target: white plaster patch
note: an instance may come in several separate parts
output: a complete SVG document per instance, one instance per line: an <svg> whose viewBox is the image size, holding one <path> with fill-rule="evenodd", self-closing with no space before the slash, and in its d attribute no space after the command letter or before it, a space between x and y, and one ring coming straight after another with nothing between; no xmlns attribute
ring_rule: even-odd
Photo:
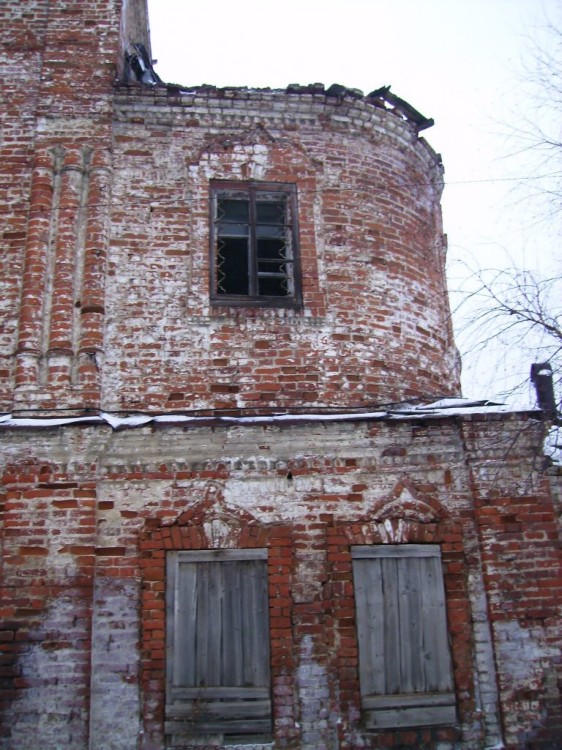
<svg viewBox="0 0 562 750"><path fill-rule="evenodd" d="M17 658L22 678L29 681L29 686L21 691L3 717L8 726L12 727L10 747L30 750L37 748L38 726L41 726L40 743L41 750L83 750L87 744L85 728L87 721L87 709L79 706L80 700L78 699L81 665L85 672L87 667L83 644L87 642L89 636L87 619L78 616L82 603L78 603L69 586L68 591L64 597L53 599L42 615L41 631L44 635L41 642L31 641ZM80 662L80 651L82 651L82 666Z"/></svg>
<svg viewBox="0 0 562 750"><path fill-rule="evenodd" d="M407 541L408 524L402 519L395 520L385 519L383 523L378 525L379 532L384 543L402 543Z"/></svg>
<svg viewBox="0 0 562 750"><path fill-rule="evenodd" d="M125 750L136 746L140 725L140 704L138 678L139 655L138 650L139 626L138 618L139 582L129 579L122 580L98 577L95 588L92 633L92 663L90 729L90 749ZM119 716L119 732L115 731L115 716Z"/></svg>
<svg viewBox="0 0 562 750"><path fill-rule="evenodd" d="M510 684L512 690L523 689L535 689L540 686L543 676L543 667L556 657L556 650L539 641L537 629L532 630L522 627L516 620L504 622L496 622L494 626L499 667Z"/></svg>
<svg viewBox="0 0 562 750"><path fill-rule="evenodd" d="M220 518L216 518L203 524L204 533L208 541L213 548L233 548L237 546L237 538L233 537L232 530L232 526L226 521Z"/></svg>
<svg viewBox="0 0 562 750"><path fill-rule="evenodd" d="M297 669L297 683L299 695L299 703L301 708L300 721L302 741L301 748L305 750L317 750L334 746L329 737L332 733L328 722L330 693L329 688L328 675L325 667L319 664L313 655L313 641L311 635L305 635L300 646L300 652L299 665Z"/></svg>
<svg viewBox="0 0 562 750"><path fill-rule="evenodd" d="M502 748L500 720L498 704L497 679L486 597L482 575L480 560L477 565L469 571L468 584L470 594L471 610L474 626L474 667L475 695L485 733L486 748ZM475 727L476 734L480 728Z"/></svg>

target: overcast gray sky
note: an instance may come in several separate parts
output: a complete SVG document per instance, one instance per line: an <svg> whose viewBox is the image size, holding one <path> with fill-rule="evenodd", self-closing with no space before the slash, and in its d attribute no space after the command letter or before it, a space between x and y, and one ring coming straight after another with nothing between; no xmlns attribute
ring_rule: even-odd
<svg viewBox="0 0 562 750"><path fill-rule="evenodd" d="M424 135L445 163L444 224L449 240L449 285L452 291L466 283L463 264L502 267L512 263L549 271L557 261L557 226L540 220L544 207L528 198L539 174L548 170L528 153L513 156L522 146L515 134L540 117L550 117L548 106L538 102L531 82L537 47L559 55L545 25L562 21L560 0L282 0L149 0L153 57L159 59L155 69L163 80L188 86L203 84L282 88L291 83L338 83L367 92L390 83L394 92L436 122ZM505 386L528 374L528 355L497 346L496 356L471 355L471 342L459 335L464 364L464 390L467 397L496 396Z"/></svg>

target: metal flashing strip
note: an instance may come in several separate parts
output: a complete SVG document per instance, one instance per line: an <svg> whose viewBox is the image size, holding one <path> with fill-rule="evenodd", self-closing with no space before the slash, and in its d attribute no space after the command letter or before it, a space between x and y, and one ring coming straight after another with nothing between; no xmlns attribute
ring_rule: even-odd
<svg viewBox="0 0 562 750"><path fill-rule="evenodd" d="M350 410L345 412L275 413L260 415L246 415L230 416L215 414L194 416L180 413L120 415L102 411L95 415L64 417L14 417L10 414L0 415L0 428L49 428L73 425L97 425L106 424L115 429L133 428L154 425L184 426L297 424L317 422L388 421L422 420L477 415L487 415L521 413L541 414L539 410L526 408L515 408L493 402L483 400L477 401L466 399L443 399L426 405L397 405L390 408L367 411Z"/></svg>

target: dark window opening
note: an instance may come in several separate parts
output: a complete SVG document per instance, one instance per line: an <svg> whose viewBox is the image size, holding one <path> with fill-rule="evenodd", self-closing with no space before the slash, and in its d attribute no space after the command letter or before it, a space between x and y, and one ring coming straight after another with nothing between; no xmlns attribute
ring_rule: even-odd
<svg viewBox="0 0 562 750"><path fill-rule="evenodd" d="M211 185L211 210L212 218L211 247L211 298L215 303L292 306L300 304L300 271L298 263L298 254L296 214L296 193L294 185L271 183L236 183L216 182Z"/></svg>

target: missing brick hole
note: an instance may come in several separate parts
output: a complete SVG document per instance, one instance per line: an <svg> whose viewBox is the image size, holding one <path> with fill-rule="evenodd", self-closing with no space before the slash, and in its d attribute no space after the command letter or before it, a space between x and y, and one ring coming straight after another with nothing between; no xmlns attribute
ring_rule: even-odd
<svg viewBox="0 0 562 750"><path fill-rule="evenodd" d="M286 476L287 479L290 483L293 479L293 476L291 471L289 471Z"/></svg>

